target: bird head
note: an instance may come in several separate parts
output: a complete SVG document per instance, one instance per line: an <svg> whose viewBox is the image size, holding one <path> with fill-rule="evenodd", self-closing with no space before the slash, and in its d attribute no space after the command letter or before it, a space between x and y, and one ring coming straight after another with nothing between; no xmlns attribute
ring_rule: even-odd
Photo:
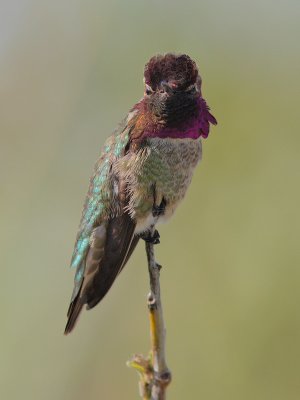
<svg viewBox="0 0 300 400"><path fill-rule="evenodd" d="M149 110L159 117L170 122L178 119L182 114L183 118L185 113L194 114L197 110L196 100L201 96L201 79L195 62L188 55L177 55L169 53L165 55L158 55L151 58L145 67L144 74L144 81L145 87L144 94L144 98Z"/></svg>

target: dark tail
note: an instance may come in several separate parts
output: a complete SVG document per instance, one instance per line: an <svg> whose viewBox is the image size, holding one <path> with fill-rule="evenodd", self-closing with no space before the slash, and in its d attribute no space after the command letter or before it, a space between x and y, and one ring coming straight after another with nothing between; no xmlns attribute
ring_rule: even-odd
<svg viewBox="0 0 300 400"><path fill-rule="evenodd" d="M64 334L66 335L70 333L74 328L80 313L84 304L78 295L71 303L68 310L67 317L68 315L68 320L65 329Z"/></svg>

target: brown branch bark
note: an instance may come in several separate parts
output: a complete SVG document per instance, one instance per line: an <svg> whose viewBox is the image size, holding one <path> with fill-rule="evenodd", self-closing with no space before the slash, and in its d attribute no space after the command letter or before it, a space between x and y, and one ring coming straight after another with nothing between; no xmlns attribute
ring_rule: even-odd
<svg viewBox="0 0 300 400"><path fill-rule="evenodd" d="M151 350L149 358L145 358L141 355L135 355L132 360L128 362L128 365L136 369L140 375L140 394L143 400L166 400L166 389L171 381L171 373L167 366L165 352L165 340L166 332L164 323L160 292L160 272L161 266L155 261L154 252L154 247L153 243L146 242L146 251L148 264L148 268L150 280L150 292L148 296L148 304L150 327L150 332Z"/></svg>

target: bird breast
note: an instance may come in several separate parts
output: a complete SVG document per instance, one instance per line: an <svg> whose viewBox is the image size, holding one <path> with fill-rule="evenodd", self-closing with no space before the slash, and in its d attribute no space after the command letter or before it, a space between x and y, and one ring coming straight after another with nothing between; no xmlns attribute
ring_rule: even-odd
<svg viewBox="0 0 300 400"><path fill-rule="evenodd" d="M123 171L123 177L127 182L129 193L129 203L128 208L131 215L137 222L136 234L148 229L154 223L169 219L184 196L191 181L193 172L196 166L201 159L202 152L200 139L197 140L188 138L148 138L136 153L127 154L127 160L122 162L124 166L119 168L119 171ZM166 205L164 212L157 220L152 214L153 205L159 206L164 198Z"/></svg>

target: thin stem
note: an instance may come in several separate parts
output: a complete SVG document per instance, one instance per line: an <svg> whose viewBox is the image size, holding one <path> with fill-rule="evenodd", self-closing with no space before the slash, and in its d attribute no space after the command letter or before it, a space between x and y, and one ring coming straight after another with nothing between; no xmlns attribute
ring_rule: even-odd
<svg viewBox="0 0 300 400"><path fill-rule="evenodd" d="M165 340L166 332L164 323L162 305L160 295L160 272L161 266L156 263L154 256L154 247L152 243L146 242L146 252L147 256L150 281L150 287L151 291L148 297L148 304L150 324L151 347L152 351L152 361L154 376L151 394L151 400L164 400L166 397L166 388L171 380L171 374L166 364L165 347Z"/></svg>
<svg viewBox="0 0 300 400"><path fill-rule="evenodd" d="M150 280L150 292L148 296L148 305L150 325L150 330L151 350L150 357L146 358L141 355L135 355L132 360L126 364L136 369L140 376L140 381L139 385L140 391L140 395L143 400L166 400L166 389L171 381L171 373L167 366L165 352L165 340L166 332L164 323L162 307L160 295L160 272L161 266L156 263L154 255L154 243L146 241L146 251L148 264L148 268ZM154 234L154 227L151 233Z"/></svg>

